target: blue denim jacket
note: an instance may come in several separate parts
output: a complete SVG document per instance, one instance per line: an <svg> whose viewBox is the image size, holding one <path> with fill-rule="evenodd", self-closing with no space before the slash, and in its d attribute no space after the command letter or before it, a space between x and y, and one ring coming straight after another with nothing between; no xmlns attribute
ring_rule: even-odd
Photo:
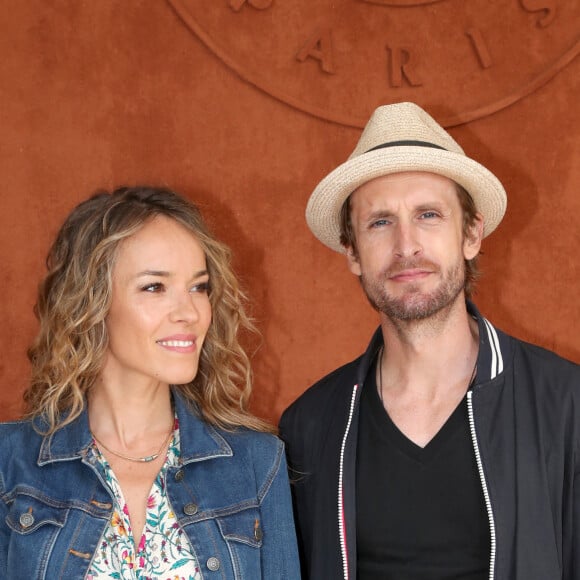
<svg viewBox="0 0 580 580"><path fill-rule="evenodd" d="M276 437L243 429L228 433L202 422L175 390L174 396L181 437L181 465L168 470L166 480L169 501L197 556L204 579L214 580L290 580L299 579L300 572L283 444ZM29 580L83 580L113 509L112 497L106 485L98 462L90 451L91 440L86 410L76 421L48 437L43 437L34 432L30 420L0 424L0 579L25 578Z"/></svg>

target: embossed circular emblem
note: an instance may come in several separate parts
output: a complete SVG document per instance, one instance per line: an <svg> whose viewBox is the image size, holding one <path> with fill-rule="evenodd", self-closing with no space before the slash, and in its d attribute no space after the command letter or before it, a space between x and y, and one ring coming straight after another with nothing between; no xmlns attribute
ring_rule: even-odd
<svg viewBox="0 0 580 580"><path fill-rule="evenodd" d="M185 23L223 62L251 84L290 105L318 117L349 126L363 127L373 109L384 103L411 100L425 107L447 127L477 119L506 107L539 88L576 57L580 50L580 1L571 0L213 0L168 0Z"/></svg>

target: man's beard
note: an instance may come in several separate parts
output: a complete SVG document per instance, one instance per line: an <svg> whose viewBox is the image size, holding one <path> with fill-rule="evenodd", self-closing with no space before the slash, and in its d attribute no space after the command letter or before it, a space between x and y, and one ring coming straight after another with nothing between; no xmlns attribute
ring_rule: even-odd
<svg viewBox="0 0 580 580"><path fill-rule="evenodd" d="M370 303L376 310L392 320L405 321L416 321L430 318L455 302L460 293L464 290L466 281L464 261L462 261L446 271L437 288L427 293L421 292L421 283L406 283L404 294L398 297L393 296L387 293L385 284L390 277L403 270L414 268L424 268L436 274L440 271L434 263L415 263L407 262L398 264L372 280L365 277L364 272L361 276L361 284Z"/></svg>

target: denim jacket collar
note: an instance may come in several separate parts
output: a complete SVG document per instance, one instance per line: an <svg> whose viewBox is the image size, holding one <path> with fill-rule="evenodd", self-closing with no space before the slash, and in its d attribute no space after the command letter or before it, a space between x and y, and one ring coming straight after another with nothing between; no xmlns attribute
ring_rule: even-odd
<svg viewBox="0 0 580 580"><path fill-rule="evenodd" d="M187 401L181 394L179 388L174 386L172 390L177 417L179 421L180 431L181 453L180 462L184 464L220 457L231 457L233 453L232 449L225 439L216 428L201 419L201 414L196 405Z"/></svg>
<svg viewBox="0 0 580 580"><path fill-rule="evenodd" d="M231 457L233 452L230 446L216 428L208 424L200 418L200 412L194 404L187 401L181 394L178 387L172 387L172 391L176 413L180 427L181 453L181 463L185 464L218 457ZM60 461L67 461L86 457L92 443L92 438L89 426L87 409L85 404L85 408L79 417L66 426L43 438L37 462L39 466ZM42 429L43 425L39 420L36 424Z"/></svg>

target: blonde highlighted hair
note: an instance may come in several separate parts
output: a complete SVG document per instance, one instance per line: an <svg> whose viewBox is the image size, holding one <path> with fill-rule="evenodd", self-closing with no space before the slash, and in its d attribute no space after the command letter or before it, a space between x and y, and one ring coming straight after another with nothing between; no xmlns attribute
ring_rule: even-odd
<svg viewBox="0 0 580 580"><path fill-rule="evenodd" d="M197 405L204 419L209 423L227 429L243 426L254 430L273 432L274 428L248 411L252 377L249 358L239 342L239 332L255 330L244 309L245 297L232 270L229 249L213 237L205 224L197 207L169 189L142 186L99 193L77 206L62 225L47 257L47 274L40 285L35 311L40 323L40 331L27 353L32 367L31 383L24 395L28 417L41 417L47 425L46 432L50 433L76 419L84 410L87 392L94 384L100 373L108 343L106 317L111 303L112 273L119 244L156 216L164 216L174 220L192 233L204 250L210 282L209 297L212 309L212 321L201 351L197 375L189 384L176 386L189 401Z"/></svg>

